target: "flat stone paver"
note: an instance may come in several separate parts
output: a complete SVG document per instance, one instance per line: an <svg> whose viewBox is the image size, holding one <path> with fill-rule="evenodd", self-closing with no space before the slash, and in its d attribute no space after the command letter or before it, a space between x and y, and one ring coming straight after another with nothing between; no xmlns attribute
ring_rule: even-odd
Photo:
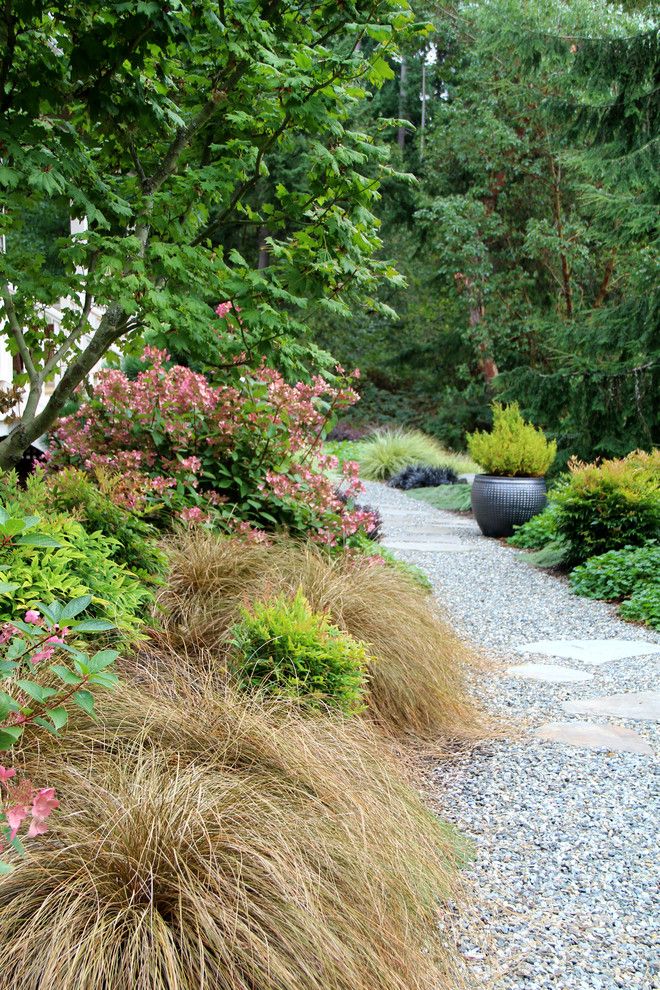
<svg viewBox="0 0 660 990"><path fill-rule="evenodd" d="M382 544L391 550L413 551L425 553L444 552L455 552L462 553L474 551L476 548L459 540L452 540L448 539L440 540L413 541L401 540L391 540L385 539Z"/></svg>
<svg viewBox="0 0 660 990"><path fill-rule="evenodd" d="M518 652L539 654L576 660L592 665L596 665L628 658L660 653L660 646L641 640L590 639L588 640L542 640L516 646Z"/></svg>
<svg viewBox="0 0 660 990"><path fill-rule="evenodd" d="M541 681L559 683L574 683L587 681L593 679L593 674L573 668L554 664L534 663L526 663L507 668L507 672L513 676Z"/></svg>
<svg viewBox="0 0 660 990"><path fill-rule="evenodd" d="M572 713L598 714L623 718L660 721L660 692L646 691L607 695L594 698L566 702L562 705L566 711Z"/></svg>
<svg viewBox="0 0 660 990"><path fill-rule="evenodd" d="M419 541L419 537L433 537L440 538L447 537L452 538L456 532L456 527L412 527L397 530L395 538L399 540L410 540Z"/></svg>
<svg viewBox="0 0 660 990"><path fill-rule="evenodd" d="M573 722L548 722L539 727L534 733L537 738L576 747L622 752L627 752L645 755L654 755L650 744L634 731L623 726L609 725L600 725L584 721Z"/></svg>

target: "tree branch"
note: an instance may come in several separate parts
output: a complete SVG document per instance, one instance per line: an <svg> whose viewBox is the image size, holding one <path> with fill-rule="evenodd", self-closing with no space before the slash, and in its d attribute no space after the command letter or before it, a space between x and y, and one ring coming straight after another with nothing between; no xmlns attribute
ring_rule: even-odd
<svg viewBox="0 0 660 990"><path fill-rule="evenodd" d="M10 331L17 344L19 352L29 376L31 382L35 381L40 377L33 362L31 354L26 342L22 329L18 320L10 288L5 282L0 290L0 296L2 297Z"/></svg>
<svg viewBox="0 0 660 990"><path fill-rule="evenodd" d="M112 304L106 311L98 328L87 346L69 365L60 379L44 409L36 416L28 415L24 412L20 422L16 426L0 443L0 468L8 468L14 466L25 449L52 426L77 387L86 377L116 340L123 336L129 330L129 320L120 305Z"/></svg>

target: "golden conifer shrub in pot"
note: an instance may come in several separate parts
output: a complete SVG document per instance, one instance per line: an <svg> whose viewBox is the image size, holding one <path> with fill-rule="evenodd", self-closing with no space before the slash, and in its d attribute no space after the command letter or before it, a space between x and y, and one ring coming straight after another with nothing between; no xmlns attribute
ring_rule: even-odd
<svg viewBox="0 0 660 990"><path fill-rule="evenodd" d="M468 445L471 456L484 468L485 473L476 476L473 484L471 499L473 513L483 534L492 537L506 537L512 535L514 527L522 524L541 511L546 505L546 487L544 475L556 457L556 443L547 439L542 431L524 420L516 402L506 406L494 402L493 409L493 426L490 432L481 431L468 435Z"/></svg>

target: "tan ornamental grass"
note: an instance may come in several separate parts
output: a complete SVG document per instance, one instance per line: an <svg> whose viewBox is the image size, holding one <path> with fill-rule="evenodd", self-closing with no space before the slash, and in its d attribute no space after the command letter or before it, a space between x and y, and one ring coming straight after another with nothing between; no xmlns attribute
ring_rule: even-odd
<svg viewBox="0 0 660 990"><path fill-rule="evenodd" d="M22 751L24 768L36 782L56 786L63 805L48 834L30 843L27 857L15 860L15 871L0 881L0 990L282 990L458 990L463 980L451 946L444 945L437 929L438 913L446 899L458 896L456 868L466 846L433 817L404 779L365 721L302 717L288 704L265 705L232 696L152 690L129 684L105 700L97 724L82 716L59 740L43 739Z"/></svg>
<svg viewBox="0 0 660 990"><path fill-rule="evenodd" d="M485 721L467 694L465 676L477 659L472 648L459 638L428 595L409 578L386 566L380 566L360 555L346 554L331 556L316 546L283 539L268 547L198 531L181 536L169 545L170 577L159 598L163 631L160 639L178 652L211 654L222 669L226 655L228 630L238 617L242 604L301 589L314 610L327 612L335 625L366 644L374 660L369 669L368 712L383 730L394 734L440 743L474 739L485 733Z"/></svg>

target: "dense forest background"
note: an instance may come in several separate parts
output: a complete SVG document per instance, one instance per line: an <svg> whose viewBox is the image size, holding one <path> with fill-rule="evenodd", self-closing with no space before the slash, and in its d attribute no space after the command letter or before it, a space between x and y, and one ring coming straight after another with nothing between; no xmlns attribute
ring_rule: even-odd
<svg viewBox="0 0 660 990"><path fill-rule="evenodd" d="M393 163L403 175L384 182L379 210L384 253L405 277L405 285L387 285L378 299L397 313L357 311L351 320L317 312L312 320L317 341L345 363L359 365L364 375L363 401L354 414L359 422L397 421L420 426L456 448L463 447L465 431L488 423L491 399L519 400L524 412L558 439L563 458L621 454L657 442L658 296L658 32L647 5L574 0L563 5L536 0L481 0L419 7L417 14L431 25L423 43L392 64L393 75L363 113L362 126L370 133L382 132L381 118L403 118L411 123L385 129Z"/></svg>

